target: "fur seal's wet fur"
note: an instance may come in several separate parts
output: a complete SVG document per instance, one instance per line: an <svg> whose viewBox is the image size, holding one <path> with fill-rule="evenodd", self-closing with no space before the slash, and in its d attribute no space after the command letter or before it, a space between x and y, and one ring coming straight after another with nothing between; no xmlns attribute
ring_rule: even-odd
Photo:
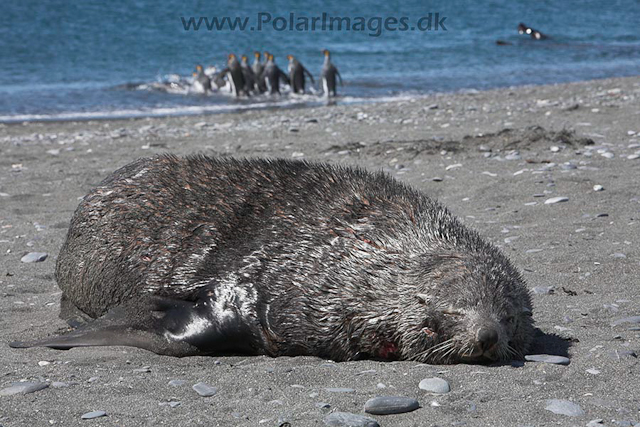
<svg viewBox="0 0 640 427"><path fill-rule="evenodd" d="M29 343L11 343L15 347L45 346L62 349L94 345L130 345L173 356L231 353L279 355L314 355L341 361L363 358L408 359L432 363L480 362L521 357L527 350L533 335L530 297L521 276L501 252L468 229L438 203L382 173L371 173L358 169L297 161L216 159L200 156L181 158L168 155L138 160L116 171L84 198L74 215L66 241L58 258L56 277L63 294L61 317L71 318L77 310L97 320L69 334Z"/></svg>

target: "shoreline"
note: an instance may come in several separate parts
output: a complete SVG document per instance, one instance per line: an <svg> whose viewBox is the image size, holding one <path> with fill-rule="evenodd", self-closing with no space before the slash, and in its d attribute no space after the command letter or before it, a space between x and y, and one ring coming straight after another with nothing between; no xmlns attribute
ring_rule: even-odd
<svg viewBox="0 0 640 427"><path fill-rule="evenodd" d="M422 98L394 102L176 117L0 124L0 313L0 391L19 381L44 382L48 387L32 394L0 396L0 423L4 426L112 424L228 425L319 426L330 412L343 411L375 418L381 426L448 425L586 425L590 420L603 419L602 425L633 425L639 422L637 389L640 342L639 324L618 321L640 315L640 189L640 76L429 95ZM533 362L494 365L424 365L409 361L391 362L362 361L334 363L311 357L194 357L175 359L127 347L77 348L65 352L39 348L24 350L10 349L6 342L44 337L67 328L58 317L60 292L53 277L55 262L79 199L113 170L141 157L164 153L249 157L279 157L355 165L385 172L439 200L463 221L501 249L522 273L532 293L536 325L541 331L532 352L569 356L569 366ZM401 415L374 416L363 413L366 400L380 395L415 397L421 409ZM419 381L437 376L450 382L451 392L435 396L417 388ZM547 410L550 398L577 403L584 413L572 417ZM190 387L200 381L219 388L215 396L202 398ZM24 263L20 259L29 252L47 252L44 262ZM85 422L80 415L102 409L108 416ZM544 203L556 197L567 197L566 203ZM185 380L184 386L168 385L174 379Z"/></svg>
<svg viewBox="0 0 640 427"><path fill-rule="evenodd" d="M261 96L258 102L247 103L245 98L238 104L236 99L229 97L228 103L213 102L207 105L180 105L164 107L155 107L148 111L138 110L122 110L107 112L78 112L58 113L50 115L36 114L26 114L10 116L0 116L0 125L13 125L25 123L45 123L128 120L145 119L164 119L174 117L203 117L222 114L241 114L245 112L265 110L270 111L317 108L334 105L345 106L352 106L404 101L414 99L418 100L430 97L446 95L460 95L472 93L506 90L516 90L546 86L569 85L621 79L633 79L639 76L617 77L544 84L525 84L514 86L502 86L479 89L470 87L447 91L421 93L403 92L395 94L368 97L364 96L343 95L338 98L330 101L320 96L308 94L303 97L291 97L289 93L285 98L274 98ZM164 113L163 110L174 110L174 113Z"/></svg>

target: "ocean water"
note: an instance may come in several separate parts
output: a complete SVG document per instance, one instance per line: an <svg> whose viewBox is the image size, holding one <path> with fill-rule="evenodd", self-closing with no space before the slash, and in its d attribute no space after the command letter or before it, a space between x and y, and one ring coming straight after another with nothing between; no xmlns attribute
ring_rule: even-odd
<svg viewBox="0 0 640 427"><path fill-rule="evenodd" d="M0 122L35 120L87 119L210 113L250 109L316 105L327 102L316 93L302 96L257 96L237 99L224 90L207 95L193 93L187 84L196 64L224 67L228 53L245 54L267 50L275 54L278 65L286 71L286 54L294 54L318 79L323 60L322 49L328 48L345 82L336 103L351 103L420 95L435 92L561 82L640 74L640 4L637 0L599 1L591 0L483 2L469 1L406 1L398 3L383 1L358 2L313 0L252 2L234 1L169 0L160 2L149 0L71 1L3 0L0 23ZM247 19L246 29L207 29L204 20L198 31L184 29L190 18ZM520 21L548 35L550 39L537 41L516 32ZM353 28L336 28L329 28L329 18L348 18ZM410 30L419 23L426 29L430 13L432 18L430 31ZM316 29L304 28L304 19L316 18ZM327 19L326 27L321 27L323 13ZM509 45L497 45L495 40L504 40ZM404 18L406 31L399 31Z"/></svg>

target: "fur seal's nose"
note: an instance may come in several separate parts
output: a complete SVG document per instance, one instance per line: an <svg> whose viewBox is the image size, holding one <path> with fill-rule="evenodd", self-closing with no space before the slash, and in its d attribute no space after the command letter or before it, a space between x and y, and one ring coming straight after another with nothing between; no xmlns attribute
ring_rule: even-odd
<svg viewBox="0 0 640 427"><path fill-rule="evenodd" d="M478 332L477 339L480 346L483 351L486 351L492 348L498 341L498 334L496 330L492 328L482 327Z"/></svg>

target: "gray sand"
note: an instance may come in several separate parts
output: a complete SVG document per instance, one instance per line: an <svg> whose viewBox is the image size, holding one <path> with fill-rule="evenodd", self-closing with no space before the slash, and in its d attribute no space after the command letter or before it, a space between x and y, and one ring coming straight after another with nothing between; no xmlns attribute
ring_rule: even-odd
<svg viewBox="0 0 640 427"><path fill-rule="evenodd" d="M381 426L476 425L584 425L598 418L606 425L631 425L640 422L640 330L640 275L640 157L640 106L640 77L432 96L411 101L351 106L332 106L310 109L259 111L230 115L95 122L34 123L0 126L0 391L19 381L47 382L50 386L28 394L0 395L1 426L68 425L142 425L279 426L287 420L291 426L321 426L330 411L350 412L376 419ZM5 342L42 337L65 330L66 324L57 317L60 293L53 278L54 265L78 199L113 170L137 158L167 151L180 154L201 152L213 155L292 157L379 168L437 198L507 253L523 273L534 293L534 317L540 332L534 352L570 357L569 366L530 361L523 364L431 366L408 362L359 361L339 364L311 357L197 357L177 359L125 347L75 349L64 352L41 348L24 350L10 349ZM365 401L377 396L400 396L418 399L422 408L400 415L371 415L364 412ZM421 379L441 377L450 383L451 392L434 396L418 387ZM212 397L201 397L191 386L201 382L218 389ZM43 262L27 263L20 259L31 251L50 254ZM83 420L82 414L105 410L106 416ZM566 197L569 201L544 204L555 197Z"/></svg>

